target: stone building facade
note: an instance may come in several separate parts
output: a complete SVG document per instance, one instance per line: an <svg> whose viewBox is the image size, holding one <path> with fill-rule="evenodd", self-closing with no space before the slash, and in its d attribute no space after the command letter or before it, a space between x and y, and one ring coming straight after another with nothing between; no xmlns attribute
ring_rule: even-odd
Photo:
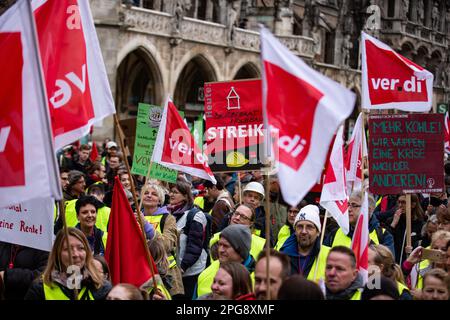
<svg viewBox="0 0 450 320"><path fill-rule="evenodd" d="M448 52L450 36L450 0L90 0L91 7L118 114L132 145L138 102L161 105L166 95L170 94L177 106L184 111L188 121L192 121L203 110L203 83L213 81L224 81L234 79L257 78L261 76L258 24L264 24L286 45L295 53L316 69L354 91L358 97L353 119L360 109L360 51L359 40L361 30L371 33L400 53L426 68L435 74L434 111L439 104L450 101L450 56ZM115 136L112 116L94 129L96 139ZM3 4L13 0L1 0Z"/></svg>

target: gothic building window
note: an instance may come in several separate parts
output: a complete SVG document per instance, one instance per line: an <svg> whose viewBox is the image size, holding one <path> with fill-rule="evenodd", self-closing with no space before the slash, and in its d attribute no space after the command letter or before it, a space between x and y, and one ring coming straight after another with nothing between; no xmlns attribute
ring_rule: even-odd
<svg viewBox="0 0 450 320"><path fill-rule="evenodd" d="M395 15L395 6L396 0L389 0L388 3L388 17L394 17Z"/></svg>

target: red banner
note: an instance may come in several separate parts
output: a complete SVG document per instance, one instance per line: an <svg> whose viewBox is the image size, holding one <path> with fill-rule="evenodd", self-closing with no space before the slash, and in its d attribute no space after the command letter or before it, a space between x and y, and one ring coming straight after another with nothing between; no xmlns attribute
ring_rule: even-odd
<svg viewBox="0 0 450 320"><path fill-rule="evenodd" d="M207 146L206 151L212 171L243 171L260 169L262 165L263 139L264 140L261 92L261 80L241 80L226 82L205 83L205 111L206 125L205 138Z"/></svg>
<svg viewBox="0 0 450 320"><path fill-rule="evenodd" d="M444 187L444 165L443 160L444 128L443 114L399 114L397 115L375 115L369 117L369 171L370 191L375 194L423 193L442 192Z"/></svg>

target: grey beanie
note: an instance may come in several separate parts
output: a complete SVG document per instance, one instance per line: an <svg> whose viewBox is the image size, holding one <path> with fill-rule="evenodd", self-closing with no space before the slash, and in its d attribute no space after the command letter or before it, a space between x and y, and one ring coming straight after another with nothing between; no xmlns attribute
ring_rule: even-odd
<svg viewBox="0 0 450 320"><path fill-rule="evenodd" d="M249 227L239 224L234 224L227 227L221 232L220 237L224 237L230 244L237 253L245 260L248 256L250 251L251 245L251 233Z"/></svg>

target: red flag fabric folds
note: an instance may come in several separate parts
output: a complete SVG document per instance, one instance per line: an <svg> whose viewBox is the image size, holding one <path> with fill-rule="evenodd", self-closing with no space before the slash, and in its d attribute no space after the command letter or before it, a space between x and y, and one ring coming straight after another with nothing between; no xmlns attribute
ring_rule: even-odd
<svg viewBox="0 0 450 320"><path fill-rule="evenodd" d="M114 185L111 211L109 221L107 244L105 256L109 266L113 285L120 283L129 283L139 287L146 282L152 277L152 273L146 257L146 249L144 246L143 235L128 201L124 190L117 176L116 175ZM157 270L156 266L152 258L150 257L153 266L153 270Z"/></svg>

